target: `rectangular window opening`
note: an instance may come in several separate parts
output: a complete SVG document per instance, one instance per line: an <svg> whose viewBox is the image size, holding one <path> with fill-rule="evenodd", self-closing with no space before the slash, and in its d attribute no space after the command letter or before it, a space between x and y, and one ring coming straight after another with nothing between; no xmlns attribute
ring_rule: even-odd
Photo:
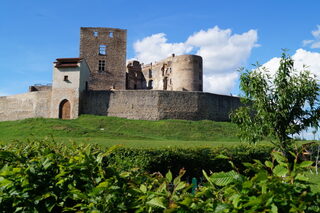
<svg viewBox="0 0 320 213"><path fill-rule="evenodd" d="M94 37L98 37L98 32L96 31L94 31L93 34Z"/></svg>
<svg viewBox="0 0 320 213"><path fill-rule="evenodd" d="M99 55L107 55L107 45L100 45L99 48Z"/></svg>
<svg viewBox="0 0 320 213"><path fill-rule="evenodd" d="M113 38L114 34L113 32L109 32L109 37L112 38Z"/></svg>
<svg viewBox="0 0 320 213"><path fill-rule="evenodd" d="M64 81L69 81L68 76L66 74L64 77Z"/></svg>
<svg viewBox="0 0 320 213"><path fill-rule="evenodd" d="M105 60L99 60L99 70L100 72L105 71Z"/></svg>

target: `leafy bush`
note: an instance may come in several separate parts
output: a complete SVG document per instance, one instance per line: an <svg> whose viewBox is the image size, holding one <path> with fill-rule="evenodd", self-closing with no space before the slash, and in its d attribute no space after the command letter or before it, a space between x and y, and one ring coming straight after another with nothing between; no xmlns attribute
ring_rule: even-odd
<svg viewBox="0 0 320 213"><path fill-rule="evenodd" d="M196 177L198 178L202 176L202 170L215 172L232 170L229 160L241 170L244 168L241 162L253 162L253 159L258 159L262 161L269 160L270 158L270 152L272 151L273 147L265 145L254 146L244 145L238 145L240 146L212 148L189 148L191 149L175 148L149 149L119 148L115 150L109 158L109 163L114 165L119 168L126 170L133 168L138 168L150 173L159 172L163 174L170 170L175 176L179 174L180 169L184 168L186 171L185 177L190 177L188 178ZM222 154L225 158L219 158Z"/></svg>
<svg viewBox="0 0 320 213"><path fill-rule="evenodd" d="M155 152L145 156L142 150L139 159L133 159L132 164L124 168L120 168L121 157L125 157L128 164L132 150L111 148L105 150L95 146L74 145L69 147L62 144L58 144L39 142L24 144L13 144L0 146L0 212L158 212L281 212L320 212L318 205L320 201L319 194L312 193L306 177L302 175L303 169L311 167L312 162L305 161L299 164L297 156L292 166L279 152L273 152L272 158L264 163L260 161L247 158L252 163L245 163L241 173L236 170L209 173L203 171L206 180L195 192L191 191L192 185L182 180L185 170L180 170L176 178L170 171L164 177L158 172L153 174L145 172L150 165L146 164L145 169L133 168L145 160L153 159L152 154L158 154L155 159L159 161L161 155L171 162L180 161L185 158L194 157L199 153L182 152L182 155ZM215 159L236 162L242 157L234 157L240 153L248 153L244 149L240 148L230 153L226 149L224 154L230 154ZM208 152L202 155L206 157L210 153L217 154L204 148ZM182 157L178 159L173 156Z"/></svg>

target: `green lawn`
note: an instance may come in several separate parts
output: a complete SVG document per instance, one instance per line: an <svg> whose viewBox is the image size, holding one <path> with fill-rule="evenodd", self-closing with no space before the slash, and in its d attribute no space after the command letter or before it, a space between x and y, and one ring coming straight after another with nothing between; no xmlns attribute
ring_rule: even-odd
<svg viewBox="0 0 320 213"><path fill-rule="evenodd" d="M205 120L201 121L170 120L152 121L131 120L112 117L85 115L81 115L78 119L72 120L47 119L39 118L28 119L17 121L12 121L0 122L0 141L5 142L9 142L13 140L26 140L43 139L60 141L65 142L77 142L94 143L106 146L121 144L125 146L136 147L159 147L176 146L183 147L206 146L234 145L239 143L238 137L236 136L237 130L235 125L227 122L217 122Z"/></svg>
<svg viewBox="0 0 320 213"><path fill-rule="evenodd" d="M237 136L237 129L235 125L227 122L201 121L168 120L154 121L131 120L112 117L85 115L81 115L78 119L72 120L47 119L39 118L28 119L17 121L12 121L0 122L0 143L6 143L17 140L22 141L46 140L70 143L74 142L79 143L92 143L104 146L121 145L128 147L145 148L179 147L184 148L195 147L230 146L239 144L240 140ZM320 191L320 175L308 174L309 178L316 184L312 186L314 191Z"/></svg>

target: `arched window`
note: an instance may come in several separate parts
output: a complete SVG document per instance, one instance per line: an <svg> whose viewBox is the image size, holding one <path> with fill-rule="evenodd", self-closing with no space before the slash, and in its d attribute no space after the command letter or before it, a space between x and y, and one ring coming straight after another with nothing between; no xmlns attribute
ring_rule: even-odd
<svg viewBox="0 0 320 213"><path fill-rule="evenodd" d="M70 102L66 99L65 99L61 101L59 105L59 118L62 119L69 119L71 118L70 113L71 115L71 106Z"/></svg>

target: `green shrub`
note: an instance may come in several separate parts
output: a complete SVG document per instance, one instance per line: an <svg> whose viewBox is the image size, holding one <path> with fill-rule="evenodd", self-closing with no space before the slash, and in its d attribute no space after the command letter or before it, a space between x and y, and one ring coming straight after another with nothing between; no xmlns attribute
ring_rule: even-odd
<svg viewBox="0 0 320 213"><path fill-rule="evenodd" d="M29 143L4 145L0 146L0 212L165 212L320 212L318 205L320 201L319 195L311 192L309 183L302 172L311 166L312 162L305 161L299 164L297 155L293 164L289 163L281 153L273 152L272 157L264 152L266 158L271 158L264 163L250 158L262 154L263 149L259 148L237 147L233 150L222 148L215 150L206 149L192 150L175 149L155 150L137 150L118 148L103 149L97 146L89 145L77 145L67 146L58 143L30 142ZM155 162L164 170L166 165L173 169L183 166L191 168L195 166L194 173L201 169L196 162L200 162L210 170L210 164L222 163L214 168L221 171L211 173L203 171L205 180L195 192L191 192L192 185L182 180L186 171L182 169L174 176L169 170L164 177L160 172L151 174L145 171L157 168L150 165ZM240 172L238 168L228 171L222 171L227 168L223 162L229 160L235 164L240 164L240 160L247 160L252 163L244 163ZM130 156L138 156L130 162ZM211 162L200 161L202 157ZM145 168L134 168L141 164ZM261 151L255 153L256 148Z"/></svg>
<svg viewBox="0 0 320 213"><path fill-rule="evenodd" d="M159 172L163 174L170 170L175 176L178 175L181 168L185 168L186 172L185 177L202 177L202 170L215 172L232 170L229 160L241 170L243 170L242 162L253 162L253 159L257 159L263 161L270 159L270 152L274 149L270 146L264 145L257 146L239 145L239 146L212 148L192 148L188 149L178 148L144 149L126 148L121 147L115 150L109 158L109 163L114 165L119 168L126 170L133 168L137 168L150 173ZM225 156L224 158L220 158L221 155Z"/></svg>

